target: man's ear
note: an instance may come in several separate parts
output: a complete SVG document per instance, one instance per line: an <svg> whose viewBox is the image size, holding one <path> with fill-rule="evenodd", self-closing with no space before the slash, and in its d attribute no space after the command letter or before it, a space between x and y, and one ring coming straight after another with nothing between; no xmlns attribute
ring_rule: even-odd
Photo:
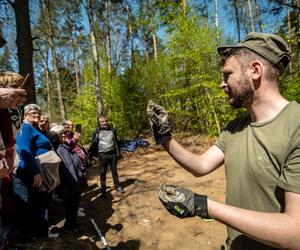
<svg viewBox="0 0 300 250"><path fill-rule="evenodd" d="M250 66L250 68L251 76L253 80L257 80L261 78L262 73L263 69L263 64L259 61L253 61Z"/></svg>

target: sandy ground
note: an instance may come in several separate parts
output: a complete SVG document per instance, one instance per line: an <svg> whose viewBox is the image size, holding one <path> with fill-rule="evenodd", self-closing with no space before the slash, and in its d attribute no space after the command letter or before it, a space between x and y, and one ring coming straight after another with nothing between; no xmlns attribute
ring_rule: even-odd
<svg viewBox="0 0 300 250"><path fill-rule="evenodd" d="M107 174L107 183L109 187L107 199L102 199L100 189L100 182L97 165L89 168L87 172L88 178L88 187L82 196L82 206L85 210L86 217L78 218L85 232L81 235L65 234L55 239L35 241L27 249L106 249L89 220L94 219L108 243L111 249L150 250L156 249L167 250L179 249L190 250L219 250L226 237L226 230L225 226L215 221L206 222L197 217L184 219L180 219L168 213L157 198L157 189L163 183L171 183L183 186L201 194L205 194L217 201L223 202L225 190L224 168L222 167L208 176L197 178L178 166L160 146L152 145L145 149L139 148L135 153L124 153L118 165L120 180L125 192L124 194L117 193L113 188L111 173ZM183 138L187 147L196 152L201 152L210 145L212 141L200 141L196 144L194 138ZM59 227L63 225L63 209L59 202L54 202L51 222Z"/></svg>

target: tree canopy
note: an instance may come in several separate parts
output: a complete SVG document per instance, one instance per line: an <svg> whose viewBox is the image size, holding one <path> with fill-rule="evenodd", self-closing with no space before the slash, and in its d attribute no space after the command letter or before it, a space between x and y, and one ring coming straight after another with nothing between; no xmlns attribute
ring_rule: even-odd
<svg viewBox="0 0 300 250"><path fill-rule="evenodd" d="M287 40L292 51L293 60L281 81L281 91L287 99L300 101L299 74L300 54L300 0L280 0L232 0L218 3L218 1L156 0L102 0L76 0L62 1L36 0L2 0L0 2L1 18L4 24L3 34L9 42L0 53L0 70L16 70L23 74L31 72L32 78L28 87L32 91L29 102L37 102L50 117L50 122L60 122L65 119L70 119L76 124L81 124L83 129L83 142L88 142L93 130L97 125L97 116L99 112L108 116L118 131L119 137L134 137L149 129L148 119L145 112L147 103L151 99L166 107L170 114L173 130L178 131L190 131L212 136L219 134L224 125L239 112L231 109L219 86L221 79L217 46L229 42L238 42L250 31L278 33Z"/></svg>

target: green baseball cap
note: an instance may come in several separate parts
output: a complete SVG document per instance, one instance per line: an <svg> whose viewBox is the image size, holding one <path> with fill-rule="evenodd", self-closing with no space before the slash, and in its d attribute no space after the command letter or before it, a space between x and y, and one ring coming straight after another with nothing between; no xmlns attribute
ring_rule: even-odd
<svg viewBox="0 0 300 250"><path fill-rule="evenodd" d="M221 46L217 48L219 55L222 56L227 53L227 49L234 48L247 48L258 54L263 57L269 61L282 72L287 66L291 59L291 52L288 45L285 40L281 37L277 35L265 33L251 32L246 36L245 40L235 45L229 45Z"/></svg>

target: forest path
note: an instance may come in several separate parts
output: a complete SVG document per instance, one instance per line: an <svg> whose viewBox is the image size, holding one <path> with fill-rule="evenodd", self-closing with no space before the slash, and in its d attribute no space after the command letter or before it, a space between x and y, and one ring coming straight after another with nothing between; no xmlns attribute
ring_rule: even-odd
<svg viewBox="0 0 300 250"><path fill-rule="evenodd" d="M180 219L168 213L157 197L158 187L163 183L171 183L184 186L200 194L205 194L217 201L224 202L225 187L224 168L222 167L205 177L197 178L178 166L176 162L163 150L161 146L151 145L147 149L139 148L135 153L124 153L122 159L118 162L119 177L125 193L121 195L114 190L110 170L107 174L108 194L107 199L103 199L100 194L100 183L98 167L94 166L87 170L89 188L82 194L82 205L85 209L87 216L78 219L85 231L79 242L74 234L61 236L54 240L49 240L43 249L59 250L64 249L105 249L90 221L93 217L112 249L125 250L152 250L156 249L167 250L183 249L188 250L219 250L226 237L226 230L225 226L215 221L208 222L202 221L199 217ZM211 140L199 143L187 142L187 147L194 152L201 152L211 145ZM56 218L58 227L63 226L63 220Z"/></svg>

